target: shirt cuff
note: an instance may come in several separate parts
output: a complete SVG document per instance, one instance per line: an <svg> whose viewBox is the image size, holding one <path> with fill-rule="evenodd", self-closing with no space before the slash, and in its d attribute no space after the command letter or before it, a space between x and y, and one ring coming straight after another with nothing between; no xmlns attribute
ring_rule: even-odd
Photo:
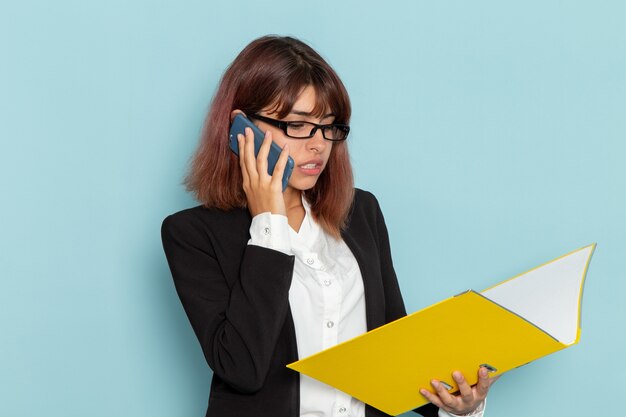
<svg viewBox="0 0 626 417"><path fill-rule="evenodd" d="M460 415L449 413L442 409L439 409L438 414L439 417L459 417L463 416L472 417L483 417L486 405L486 399L484 399L474 411L470 413L466 414Z"/></svg>
<svg viewBox="0 0 626 417"><path fill-rule="evenodd" d="M282 252L288 255L292 255L291 246L289 235L289 224L286 216L264 212L253 217L250 229L250 238L248 244L264 247Z"/></svg>

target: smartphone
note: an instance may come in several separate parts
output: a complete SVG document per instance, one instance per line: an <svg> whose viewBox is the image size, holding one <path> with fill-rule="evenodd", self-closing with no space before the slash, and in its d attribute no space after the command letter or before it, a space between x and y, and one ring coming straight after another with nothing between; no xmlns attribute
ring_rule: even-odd
<svg viewBox="0 0 626 417"><path fill-rule="evenodd" d="M265 136L261 130L242 114L236 114L231 125L229 137L230 141L230 148L235 154L239 156L239 152L237 136L239 134L245 135L245 128L250 127L254 134L254 147L255 157L258 156L259 150L263 142ZM272 175L276 164L282 150L275 142L272 141L268 156L268 174ZM282 180L283 192L286 188L290 177L293 171L294 166L294 162L292 158L288 157Z"/></svg>

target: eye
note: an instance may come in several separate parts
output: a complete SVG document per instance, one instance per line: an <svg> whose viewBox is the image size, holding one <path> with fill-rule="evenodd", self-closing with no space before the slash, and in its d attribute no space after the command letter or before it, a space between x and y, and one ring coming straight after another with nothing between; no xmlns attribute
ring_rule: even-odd
<svg viewBox="0 0 626 417"><path fill-rule="evenodd" d="M288 129L289 130L289 134L298 135L306 133L308 136L308 134L311 129L311 125L310 125L306 122L289 122Z"/></svg>
<svg viewBox="0 0 626 417"><path fill-rule="evenodd" d="M289 121L288 126L290 130L299 131L303 130L306 128L306 124L303 122L290 122Z"/></svg>

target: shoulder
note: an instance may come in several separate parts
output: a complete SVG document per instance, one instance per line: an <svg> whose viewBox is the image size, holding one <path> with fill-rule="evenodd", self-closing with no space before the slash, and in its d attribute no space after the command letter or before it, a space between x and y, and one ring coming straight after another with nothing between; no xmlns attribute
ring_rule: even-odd
<svg viewBox="0 0 626 417"><path fill-rule="evenodd" d="M207 209L200 205L195 207L184 209L172 214L166 216L162 223L161 227L162 233L175 234L183 233L190 230L201 228L205 223L205 218L207 217L204 212Z"/></svg>
<svg viewBox="0 0 626 417"><path fill-rule="evenodd" d="M349 234L360 233L366 230L371 230L373 234L382 219L382 215L377 198L371 192L356 188L355 190L352 207L348 219L348 224L347 231Z"/></svg>
<svg viewBox="0 0 626 417"><path fill-rule="evenodd" d="M161 225L161 233L164 240L169 237L183 239L205 238L212 235L239 234L246 233L249 227L251 220L248 210L244 209L236 209L225 211L206 207L199 205L194 207L188 208L166 216Z"/></svg>
<svg viewBox="0 0 626 417"><path fill-rule="evenodd" d="M355 189L353 204L352 210L353 214L359 214L369 216L378 216L380 209L379 203L375 195L368 191L357 188Z"/></svg>
<svg viewBox="0 0 626 417"><path fill-rule="evenodd" d="M377 206L378 202L374 194L368 191L359 188L355 188L354 198L355 204L370 205Z"/></svg>

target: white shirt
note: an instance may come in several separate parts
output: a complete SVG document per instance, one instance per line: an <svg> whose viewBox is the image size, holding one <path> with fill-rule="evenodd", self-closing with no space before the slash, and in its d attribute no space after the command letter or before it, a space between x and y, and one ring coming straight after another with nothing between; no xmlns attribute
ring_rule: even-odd
<svg viewBox="0 0 626 417"><path fill-rule="evenodd" d="M308 202L302 197L306 215L298 232L290 228L286 216L262 213L254 217L250 229L250 244L266 247L295 256L294 273L289 293L289 301L294 323L299 358L303 358L367 332L363 282L359 267L354 256L343 240L337 240L326 233L314 220ZM365 407L364 403L330 386L300 373L300 417L365 417ZM483 407L479 407L473 417L483 417ZM439 417L450 417L450 413L440 410Z"/></svg>

